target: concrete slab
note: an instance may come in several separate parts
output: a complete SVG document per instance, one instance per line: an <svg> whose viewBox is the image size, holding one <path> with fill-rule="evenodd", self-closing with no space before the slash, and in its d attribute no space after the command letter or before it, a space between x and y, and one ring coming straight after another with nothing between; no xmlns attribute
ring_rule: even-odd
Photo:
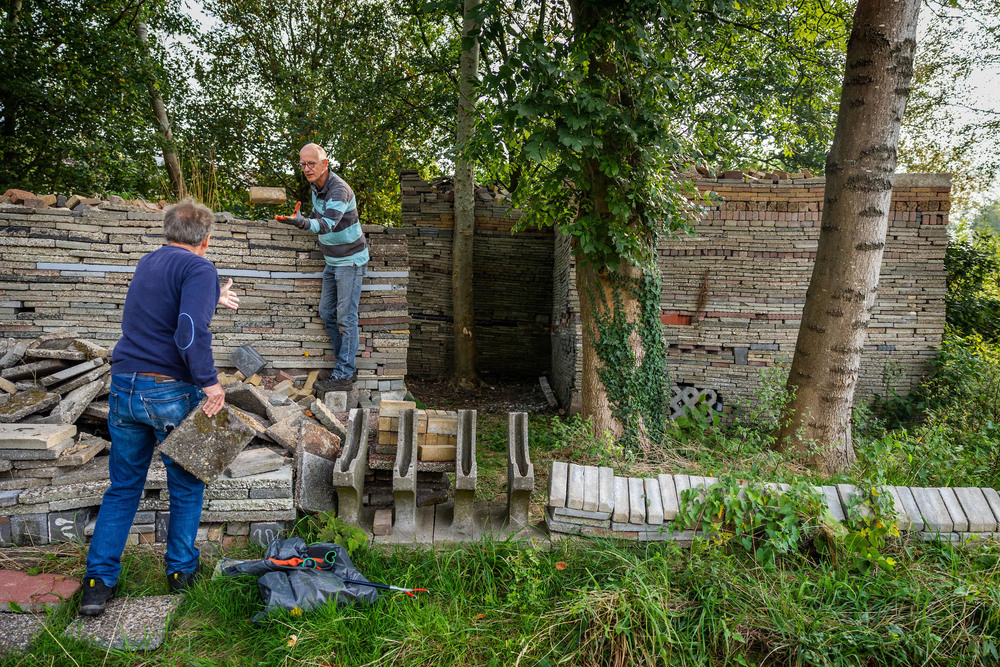
<svg viewBox="0 0 1000 667"><path fill-rule="evenodd" d="M267 417L270 404L264 390L249 384L238 384L226 386L226 403L241 410L255 414L261 417Z"/></svg>
<svg viewBox="0 0 1000 667"><path fill-rule="evenodd" d="M28 573L14 570L0 570L0 612L19 611L32 613L58 609L81 588L79 581L64 575L48 574L29 575Z"/></svg>
<svg viewBox="0 0 1000 667"><path fill-rule="evenodd" d="M614 521L623 523L628 522L629 514L629 495L628 482L627 478L617 476L613 478L614 499L612 517Z"/></svg>
<svg viewBox="0 0 1000 667"><path fill-rule="evenodd" d="M954 532L969 532L969 521L959 501L954 489L947 487L943 487L938 489L954 525Z"/></svg>
<svg viewBox="0 0 1000 667"><path fill-rule="evenodd" d="M32 514L14 515L10 517L11 542L19 546L36 546L46 544L49 542L47 513Z"/></svg>
<svg viewBox="0 0 1000 667"><path fill-rule="evenodd" d="M863 518L872 518L874 515L870 507L865 503L858 503L856 499L861 495L856 486L849 484L837 484L835 486L839 495L846 515L853 502L855 510Z"/></svg>
<svg viewBox="0 0 1000 667"><path fill-rule="evenodd" d="M46 419L53 423L73 424L77 421L87 406L103 391L108 387L106 378L91 382L66 394Z"/></svg>
<svg viewBox="0 0 1000 667"><path fill-rule="evenodd" d="M50 486L27 490L19 496L19 504L34 504L65 500L72 500L77 498L99 496L103 494L110 486L110 482L102 482L98 481L73 484L61 486Z"/></svg>
<svg viewBox="0 0 1000 667"><path fill-rule="evenodd" d="M678 498L679 504L683 504L685 497L683 493L691 488L691 478L689 475L679 474L673 476L677 498Z"/></svg>
<svg viewBox="0 0 1000 667"><path fill-rule="evenodd" d="M213 417L206 416L202 408L203 400L167 437L160 446L160 451L207 484L215 481L255 435L256 431L241 415L239 411L227 405Z"/></svg>
<svg viewBox="0 0 1000 667"><path fill-rule="evenodd" d="M347 391L329 391L324 394L323 401L327 408L332 412L346 412L348 409L349 397Z"/></svg>
<svg viewBox="0 0 1000 667"><path fill-rule="evenodd" d="M49 391L63 395L79 388L102 377L110 371L110 364L103 364L83 374L62 383L48 387ZM102 396L99 392L98 396Z"/></svg>
<svg viewBox="0 0 1000 667"><path fill-rule="evenodd" d="M61 444L76 435L77 429L74 425L38 424L0 424L0 450L45 450ZM58 453L64 453L65 449ZM8 453L4 452L5 458Z"/></svg>
<svg viewBox="0 0 1000 667"><path fill-rule="evenodd" d="M982 490L975 487L961 487L953 489L964 511L969 523L969 532L980 533L1000 531L1000 526L990 507Z"/></svg>
<svg viewBox="0 0 1000 667"><path fill-rule="evenodd" d="M255 449L245 449L227 466L225 473L230 478L237 478L269 472L280 469L284 464L285 458L270 449L264 447Z"/></svg>
<svg viewBox="0 0 1000 667"><path fill-rule="evenodd" d="M347 438L347 428L326 405L323 401L317 399L312 402L310 409L314 416L326 429L340 438L343 443Z"/></svg>
<svg viewBox="0 0 1000 667"><path fill-rule="evenodd" d="M295 458L296 474L295 478L297 507L305 512L323 512L333 510L335 506L335 491L333 484L334 461L311 453L301 448L296 453Z"/></svg>
<svg viewBox="0 0 1000 667"><path fill-rule="evenodd" d="M987 503L999 523L1000 521L1000 493L991 488L981 488Z"/></svg>
<svg viewBox="0 0 1000 667"><path fill-rule="evenodd" d="M67 365L65 362L58 360L41 360L39 361L4 369L0 374L4 378L10 381L15 382L23 380L29 380L33 381L42 376L65 369Z"/></svg>
<svg viewBox="0 0 1000 667"><path fill-rule="evenodd" d="M64 451L60 455L53 463L57 466L67 468L81 466L92 460L97 454L110 449L110 442L100 437L86 433L81 433L75 445Z"/></svg>
<svg viewBox="0 0 1000 667"><path fill-rule="evenodd" d="M42 412L57 405L60 399L59 394L36 390L24 390L12 396L0 395L0 423L15 423L23 420L31 415ZM15 448L10 445L5 448Z"/></svg>
<svg viewBox="0 0 1000 667"><path fill-rule="evenodd" d="M583 509L585 489L585 471L583 466L570 463L569 468L566 507L581 510Z"/></svg>
<svg viewBox="0 0 1000 667"><path fill-rule="evenodd" d="M334 460L339 456L342 450L341 439L313 420L303 419L300 423L300 433L299 438L300 446L310 453L327 459Z"/></svg>
<svg viewBox="0 0 1000 667"><path fill-rule="evenodd" d="M599 478L599 469L595 466L584 466L584 498L582 510L587 511L596 511L599 506L599 497L600 493Z"/></svg>
<svg viewBox="0 0 1000 667"><path fill-rule="evenodd" d="M109 480L109 463L110 457L106 456L100 456L76 468L65 468L66 471L52 478L52 485L57 486L79 483L93 482Z"/></svg>
<svg viewBox="0 0 1000 667"><path fill-rule="evenodd" d="M645 521L646 509L644 485L642 478L630 477L628 481L629 515L629 523L634 524L643 524Z"/></svg>
<svg viewBox="0 0 1000 667"><path fill-rule="evenodd" d="M79 363L41 378L40 383L43 387L50 387L58 384L93 370L105 364L105 359L98 358Z"/></svg>
<svg viewBox="0 0 1000 667"><path fill-rule="evenodd" d="M301 417L287 419L273 423L266 430L267 436L283 447L288 452L294 454L298 446L298 441L300 432L299 423Z"/></svg>
<svg viewBox="0 0 1000 667"><path fill-rule="evenodd" d="M553 514L551 509L546 509L545 516L547 526L550 531L571 535L577 535L581 533L582 525L574 523L563 521L557 516Z"/></svg>
<svg viewBox="0 0 1000 667"><path fill-rule="evenodd" d="M12 367L21 362L24 357L27 350L28 343L24 341L19 341L7 350L0 359L0 369L7 369Z"/></svg>
<svg viewBox="0 0 1000 667"><path fill-rule="evenodd" d="M894 486L893 489L902 506L907 518L905 531L918 532L923 531L925 527L925 523L917 504L910 489L906 487ZM900 531L904 530L902 521L899 526Z"/></svg>
<svg viewBox="0 0 1000 667"><path fill-rule="evenodd" d="M614 472L612 468L608 467L599 467L599 492L598 511L606 513L610 513L613 509L614 503Z"/></svg>
<svg viewBox="0 0 1000 667"><path fill-rule="evenodd" d="M155 650L163 643L170 619L183 599L179 594L133 598L113 598L102 615L94 617L78 617L64 630L64 635L73 639L91 642L98 646L117 650L148 651Z"/></svg>
<svg viewBox="0 0 1000 667"><path fill-rule="evenodd" d="M661 497L659 483L656 478L644 478L644 492L646 504L646 524L655 525L663 524L664 520L662 499Z"/></svg>
<svg viewBox="0 0 1000 667"><path fill-rule="evenodd" d="M925 531L935 533L954 533L954 522L937 488L914 487L910 489L912 493L925 524Z"/></svg>
<svg viewBox="0 0 1000 667"><path fill-rule="evenodd" d="M568 508L551 508L553 515L561 520L570 520L576 518L597 521L603 521L610 520L612 513L596 511L592 512L583 510L576 510Z"/></svg>
<svg viewBox="0 0 1000 667"><path fill-rule="evenodd" d="M26 653L35 639L43 632L46 617L29 614L0 614L0 659L11 657L15 655Z"/></svg>
<svg viewBox="0 0 1000 667"><path fill-rule="evenodd" d="M657 476L657 481L660 487L660 495L663 512L664 521L673 521L677 515L679 507L673 476L665 474L661 474Z"/></svg>
<svg viewBox="0 0 1000 667"><path fill-rule="evenodd" d="M880 487L880 492L890 498L893 504L892 515L899 531L908 531L912 530L911 522L900 497L894 487L889 486Z"/></svg>
<svg viewBox="0 0 1000 667"><path fill-rule="evenodd" d="M567 463L553 460L549 476L548 501L548 506L555 508L566 508L569 467Z"/></svg>

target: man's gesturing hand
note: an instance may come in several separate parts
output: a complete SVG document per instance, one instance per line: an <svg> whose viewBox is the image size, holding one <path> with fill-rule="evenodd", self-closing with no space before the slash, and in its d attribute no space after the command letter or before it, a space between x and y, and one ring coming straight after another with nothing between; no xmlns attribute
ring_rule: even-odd
<svg viewBox="0 0 1000 667"><path fill-rule="evenodd" d="M218 382L213 385L202 388L207 398L203 408L204 413L209 417L216 415L223 407L225 403L225 391Z"/></svg>
<svg viewBox="0 0 1000 667"><path fill-rule="evenodd" d="M233 280L230 278L224 286L222 287L218 304L234 310L238 309L239 303L239 297L229 289L233 286Z"/></svg>
<svg viewBox="0 0 1000 667"><path fill-rule="evenodd" d="M294 214L290 216L274 216L277 221L292 225L302 230L309 228L310 224L309 219L303 216L300 212L301 202L297 202L295 209Z"/></svg>

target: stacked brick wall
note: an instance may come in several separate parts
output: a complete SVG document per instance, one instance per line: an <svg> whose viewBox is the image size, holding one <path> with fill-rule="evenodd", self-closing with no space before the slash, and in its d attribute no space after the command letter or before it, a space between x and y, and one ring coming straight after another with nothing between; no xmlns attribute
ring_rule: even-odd
<svg viewBox="0 0 1000 667"><path fill-rule="evenodd" d="M30 339L48 331L66 327L104 346L113 345L120 335L121 310L134 265L143 255L163 245L162 213L148 212L130 206L103 203L98 210L41 209L0 204L0 336ZM218 214L207 256L216 266L222 279L232 278L241 302L238 312L219 307L212 324L214 355L219 368L229 367L229 355L243 344L251 344L276 368L304 369L333 367L335 360L318 312L323 260L314 235L272 222L239 220L228 214ZM359 388L383 391L404 389L408 337L407 290L408 275L406 241L399 230L365 226L372 258L363 287L359 311L360 329Z"/></svg>
<svg viewBox="0 0 1000 667"><path fill-rule="evenodd" d="M478 188L475 205L476 227L474 243L474 292L476 327L477 365L480 372L511 376L537 377L548 373L551 365L551 331L553 275L553 234L551 230L527 230L510 233L519 216L507 206L496 202L488 189ZM430 184L413 172L401 173L403 230L406 236L411 273L408 289L409 313L411 317L408 371L417 376L442 376L451 372L453 354L451 269L452 265L453 197L450 183Z"/></svg>
<svg viewBox="0 0 1000 667"><path fill-rule="evenodd" d="M714 389L725 402L753 395L760 368L792 359L802 310L814 260L824 196L824 178L760 183L720 180L695 181L700 192L713 192L720 199L710 202L693 234L663 241L659 248L663 285L661 306L673 383ZM941 341L945 320L945 271L943 263L947 239L950 181L946 175L896 175L877 300L873 310L859 378L859 395L884 391L883 373L896 376L895 385L905 391L927 373Z"/></svg>

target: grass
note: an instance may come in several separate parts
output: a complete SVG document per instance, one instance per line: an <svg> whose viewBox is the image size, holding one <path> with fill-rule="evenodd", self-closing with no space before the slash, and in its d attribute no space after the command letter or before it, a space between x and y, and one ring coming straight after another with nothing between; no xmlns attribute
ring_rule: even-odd
<svg viewBox="0 0 1000 667"><path fill-rule="evenodd" d="M30 655L8 658L0 666L27 665L571 665L993 665L1000 636L1000 549L993 545L961 547L903 542L892 548L899 565L893 571L874 570L865 575L811 555L797 555L764 567L747 555L702 542L687 550L670 543L635 545L596 541L584 545L561 543L548 552L523 551L508 543L487 543L439 552L400 550L385 553L364 549L355 553L357 565L370 579L429 588L431 593L416 599L391 594L372 607L322 607L297 617L281 612L258 626L249 621L263 606L253 577L205 579L187 594L162 648L149 654L106 652L62 637L57 630L71 621L75 603L53 616ZM153 551L128 550L126 590L131 595L166 593L161 560ZM37 561L79 569L79 556L64 551L53 558L38 553Z"/></svg>

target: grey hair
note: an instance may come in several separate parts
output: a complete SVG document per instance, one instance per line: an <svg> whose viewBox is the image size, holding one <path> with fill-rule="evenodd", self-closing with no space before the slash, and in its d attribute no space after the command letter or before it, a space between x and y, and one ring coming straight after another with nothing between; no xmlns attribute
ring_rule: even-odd
<svg viewBox="0 0 1000 667"><path fill-rule="evenodd" d="M169 243L180 243L185 245L194 246L200 245L212 231L214 220L214 215L208 208L189 199L186 199L166 209L164 220L164 236Z"/></svg>

